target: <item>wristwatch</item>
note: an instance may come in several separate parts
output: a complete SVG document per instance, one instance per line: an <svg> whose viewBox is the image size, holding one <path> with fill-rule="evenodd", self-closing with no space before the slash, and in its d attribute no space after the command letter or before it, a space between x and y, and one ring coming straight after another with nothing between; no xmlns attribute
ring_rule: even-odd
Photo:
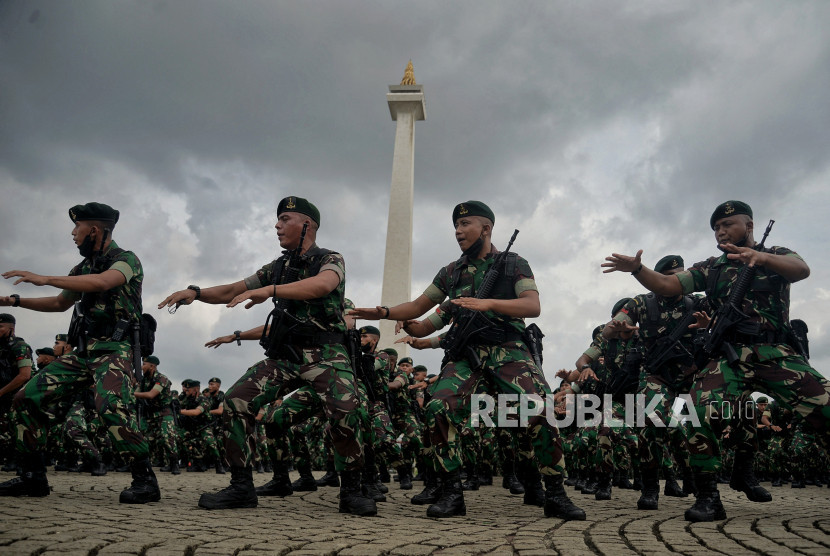
<svg viewBox="0 0 830 556"><path fill-rule="evenodd" d="M201 289L199 286L195 285L190 285L185 289L193 290L196 294L195 300L196 300L200 299L201 295Z"/></svg>
<svg viewBox="0 0 830 556"><path fill-rule="evenodd" d="M585 364L580 367L580 370L583 370L591 368L591 365L589 364Z"/></svg>
<svg viewBox="0 0 830 556"><path fill-rule="evenodd" d="M19 307L20 305L20 298L19 294L12 294L8 297L10 297L14 298L15 301L14 302L12 305L12 307Z"/></svg>
<svg viewBox="0 0 830 556"><path fill-rule="evenodd" d="M234 333L235 339L238 345L241 346L241 330L235 330Z"/></svg>

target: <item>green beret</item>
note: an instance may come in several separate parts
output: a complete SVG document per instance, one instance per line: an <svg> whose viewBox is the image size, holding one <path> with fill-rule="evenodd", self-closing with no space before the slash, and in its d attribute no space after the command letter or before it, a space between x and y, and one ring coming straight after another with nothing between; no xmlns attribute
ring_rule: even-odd
<svg viewBox="0 0 830 556"><path fill-rule="evenodd" d="M195 379L185 379L182 383L183 388L200 387L200 381Z"/></svg>
<svg viewBox="0 0 830 556"><path fill-rule="evenodd" d="M386 348L380 351L387 353L391 356L397 357L398 355L398 351L393 348Z"/></svg>
<svg viewBox="0 0 830 556"><path fill-rule="evenodd" d="M756 401L756 403L769 403L769 399L765 396L760 396Z"/></svg>
<svg viewBox="0 0 830 556"><path fill-rule="evenodd" d="M54 350L50 347L45 347L47 348L42 348L35 351L36 355L44 355L55 356Z"/></svg>
<svg viewBox="0 0 830 556"><path fill-rule="evenodd" d="M659 260L655 266L654 269L655 272L661 273L667 270L671 270L677 268L684 268L684 261L682 257L678 255L667 255Z"/></svg>
<svg viewBox="0 0 830 556"><path fill-rule="evenodd" d="M380 332L378 328L374 326L369 325L360 328L359 331L360 334L373 334L379 336L380 336Z"/></svg>
<svg viewBox="0 0 830 556"><path fill-rule="evenodd" d="M55 341L58 342L64 342L68 343L68 334L57 334L55 337Z"/></svg>
<svg viewBox="0 0 830 556"><path fill-rule="evenodd" d="M92 220L105 221L110 222L114 224L118 222L120 212L105 204L92 202L84 205L76 205L69 209L69 216L73 222Z"/></svg>
<svg viewBox="0 0 830 556"><path fill-rule="evenodd" d="M749 205L743 202L735 200L731 200L723 203L717 207L710 218L710 226L714 231L715 222L720 219L730 216L742 214L747 215L751 218L753 217L752 209Z"/></svg>
<svg viewBox="0 0 830 556"><path fill-rule="evenodd" d="M145 358L144 361L151 364L158 365L160 364L160 360L156 356L152 355Z"/></svg>
<svg viewBox="0 0 830 556"><path fill-rule="evenodd" d="M614 306L613 307L612 312L611 314L612 318L618 313L627 302L631 300L631 298L623 298L616 302Z"/></svg>
<svg viewBox="0 0 830 556"><path fill-rule="evenodd" d="M413 363L413 361L411 357L404 357L398 361L398 365L405 363L409 363L411 366Z"/></svg>
<svg viewBox="0 0 830 556"><path fill-rule="evenodd" d="M423 365L418 365L414 367L413 371L416 372L428 372L428 369Z"/></svg>
<svg viewBox="0 0 830 556"><path fill-rule="evenodd" d="M481 216L487 218L492 222L495 223L495 217L493 211L485 204L483 202L471 200L457 205L454 209L452 215L452 221L454 226L458 218L465 216Z"/></svg>
<svg viewBox="0 0 830 556"><path fill-rule="evenodd" d="M16 320L14 316L10 314L6 313L0 313L0 323L5 323L16 324Z"/></svg>
<svg viewBox="0 0 830 556"><path fill-rule="evenodd" d="M296 212L310 217L319 227L320 223L320 213L316 206L305 199L298 197L290 196L281 200L278 206L277 213L278 216L285 212Z"/></svg>
<svg viewBox="0 0 830 556"><path fill-rule="evenodd" d="M209 383L216 383L221 384L221 379L217 377L213 377L209 379Z"/></svg>

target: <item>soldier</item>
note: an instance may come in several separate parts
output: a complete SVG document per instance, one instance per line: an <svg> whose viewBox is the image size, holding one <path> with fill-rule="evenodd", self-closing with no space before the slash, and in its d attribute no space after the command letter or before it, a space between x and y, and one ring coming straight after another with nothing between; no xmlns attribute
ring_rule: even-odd
<svg viewBox="0 0 830 556"><path fill-rule="evenodd" d="M180 400L180 422L183 433L181 439L182 447L190 457L189 458L193 465L187 471L205 471L208 460L213 462L217 474L225 474L220 462L216 439L214 437L210 419L210 400L200 392L200 381L193 379L189 379L182 383L184 398Z"/></svg>
<svg viewBox="0 0 830 556"><path fill-rule="evenodd" d="M203 495L198 505L210 509L257 506L257 499L252 476L252 460L255 420L259 406L279 397L288 385L309 384L323 400L325 413L330 424L338 469L341 473L340 511L360 515L376 515L376 504L360 493L360 471L363 461L360 425L362 409L356 399L353 370L344 344L346 329L344 318L345 263L341 254L318 247L315 241L320 222L320 211L306 199L290 196L279 202L276 229L281 247L287 250L283 256L265 265L254 275L234 283L202 289L195 285L173 294L159 304L159 308L191 303L195 300L232 307L246 301L248 308L272 298L276 305L273 313L277 319L267 329L267 358L251 367L226 393L223 416L226 457L231 466L231 485L217 493ZM258 338L257 329L239 335L248 338ZM297 279L287 284L285 278Z"/></svg>
<svg viewBox="0 0 830 556"><path fill-rule="evenodd" d="M25 340L15 335L16 318L12 315L3 312L0 316L0 449L3 455L8 457L8 470L16 470L17 466L13 459L14 449L14 441L12 399L17 392L30 378L32 374L32 350ZM39 355L38 361L44 356Z"/></svg>
<svg viewBox="0 0 830 556"><path fill-rule="evenodd" d="M664 297L651 293L637 295L618 308L611 321L603 330L605 338L617 338L638 324L645 348L646 371L637 390L645 396L646 406L650 406L653 398L661 400L655 408L655 415L663 425L657 427L651 419L646 419L644 427L639 428L639 452L643 485L642 494L637 503L638 510L658 510L659 488L658 474L661 467L666 471L665 495L685 498L686 493L677 485L668 449L669 442L667 429L672 406L678 394L688 392L697 371L693 356L695 349L693 342L697 320L692 320L696 312L700 315L700 300L692 296ZM678 255L666 255L655 266L653 271L670 276L685 270L683 258ZM682 323L687 318L685 332L670 346L669 337ZM664 361L656 361L654 357L660 357Z"/></svg>
<svg viewBox="0 0 830 556"><path fill-rule="evenodd" d="M99 202L73 206L68 213L74 225L72 235L84 260L71 270L69 276L43 276L25 271L14 270L2 274L6 278L18 277L16 284L23 282L39 286L49 285L62 290L57 296L25 299L15 295L0 298L0 306L17 306L43 312L65 311L78 301L71 328L75 334L75 351L63 355L44 369L15 396L20 422L18 426L18 449L24 454L23 477L0 484L0 496L47 496L49 489L42 453L49 416L43 411L52 404L94 384L96 406L112 438L115 449L130 459L133 481L131 487L121 492L119 500L123 503L143 503L160 500L160 492L148 458L148 446L129 407L135 402L130 386L133 350L140 346L131 346L129 330L141 320L143 272L140 261L132 252L121 249L110 235L119 217L119 211Z"/></svg>
<svg viewBox="0 0 830 556"><path fill-rule="evenodd" d="M606 273L615 271L630 272L646 288L667 298L698 291L706 291L708 301L715 311L729 303L732 290L745 267L753 268L756 273L744 298L734 301L747 318L725 332L724 343L734 348L733 354L724 346L700 372L690 392L698 418L689 442L690 460L698 490L696 503L685 514L685 519L692 522L722 520L727 517L717 489L716 474L722 469L719 430L725 424L720 414L732 403L755 390L770 392L785 407L792 408L818 431L822 442L827 443L830 385L793 347L789 322L790 284L809 277L809 267L797 253L784 247L756 249L752 209L741 201L727 201L716 208L709 221L722 256L709 258L676 275L667 276L646 268L641 261L642 249L633 257L614 253L601 265ZM735 465L752 465L750 460Z"/></svg>
<svg viewBox="0 0 830 556"><path fill-rule="evenodd" d="M72 351L72 346L69 342L68 334L57 334L55 338L55 342L53 348L56 358L69 353Z"/></svg>
<svg viewBox="0 0 830 556"><path fill-rule="evenodd" d="M171 382L168 377L158 370L159 358L153 355L145 358L142 368L142 378L141 383L137 385L135 396L140 403L144 403L147 437L152 453L160 454L167 465L164 469L176 475L180 474L176 436L175 418L172 406Z"/></svg>
<svg viewBox="0 0 830 556"><path fill-rule="evenodd" d="M390 395L394 400L394 410L391 415L392 421L396 434L402 434L403 438L401 447L404 458L404 464L398 468L399 479L401 490L412 490L412 462L421 452L423 445L421 438L422 431L418 412L420 408L411 393L417 391L409 389L413 368L413 358L405 357L398 362L396 370L388 384ZM423 396L423 390L417 390Z"/></svg>
<svg viewBox="0 0 830 556"><path fill-rule="evenodd" d="M429 326L415 334L407 328L409 334L422 337L446 325L465 310L482 312L493 324L492 328L465 340L482 365L473 365L465 358L447 361L437 381L431 388L431 399L425 409L428 439L435 456L434 461L443 478L443 489L439 499L427 509L427 516L446 517L466 514L459 470L461 466L456 436L470 412L471 395L485 377L501 393L549 395L550 387L539 380L532 357L523 338L525 319L540 315L539 297L532 271L525 260L514 255L505 258L505 266L490 298L476 298L475 294L485 274L492 266L498 252L490 243L495 217L491 209L480 201L469 201L455 206L451 216L456 238L463 257L440 270L427 290L415 300L391 308L383 306L355 310L355 317L361 319L388 319L404 321L417 318L449 297L452 303L447 311L440 311L428 319ZM548 487L544 509L545 515L569 519L585 519L585 513L569 500L562 485L564 462L561 440L555 427L540 415L529 419L527 428Z"/></svg>
<svg viewBox="0 0 830 556"><path fill-rule="evenodd" d="M214 435L217 440L217 446L223 468L221 473L225 472L224 467L225 463L224 450L224 443L220 440L223 438L222 427L222 418L225 392L221 390L221 379L218 377L211 377L208 383L208 388L205 394L211 402L210 408L211 423Z"/></svg>
<svg viewBox="0 0 830 556"><path fill-rule="evenodd" d="M40 370L44 368L49 364L56 359L56 356L53 348L46 347L40 349L34 350L37 357L36 362L36 369L35 373Z"/></svg>

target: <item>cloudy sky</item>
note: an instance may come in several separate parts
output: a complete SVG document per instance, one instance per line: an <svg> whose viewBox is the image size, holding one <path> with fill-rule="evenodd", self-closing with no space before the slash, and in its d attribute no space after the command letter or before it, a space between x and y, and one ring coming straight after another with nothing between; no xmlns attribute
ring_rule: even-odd
<svg viewBox="0 0 830 556"><path fill-rule="evenodd" d="M193 305L171 316L154 308L168 293L193 283L204 286L237 281L272 259L279 252L273 227L278 200L290 194L308 197L323 211L319 244L343 252L348 265L347 295L362 307L379 303L395 128L385 100L388 85L400 83L407 61L412 58L417 82L425 87L427 119L416 126L413 297L420 293L441 266L458 257L449 215L456 202L483 199L496 211L495 243L502 248L514 227L522 230L514 248L531 262L541 293L546 373L571 366L617 299L642 292L635 280L624 274L602 275L599 265L608 253L643 251L646 265L674 252L694 263L716 253L708 219L715 205L730 198L751 203L758 221L777 220L769 243L796 249L812 267L811 278L793 287L792 315L808 322L814 366L830 373L830 266L826 250L830 133L830 2L491 2L85 1L5 0L0 11L0 270L20 268L44 274L65 274L78 260L66 208L96 199L122 211L116 241L139 254L145 269L144 302L160 323L157 346L162 368L172 379L222 377L226 387L262 355L257 344L202 348L210 338L262 324L268 309ZM50 345L54 334L66 330L70 314L41 314L15 309L19 333L35 347ZM0 294L52 295L54 290L1 282ZM415 359L437 372L440 354L415 352Z"/></svg>

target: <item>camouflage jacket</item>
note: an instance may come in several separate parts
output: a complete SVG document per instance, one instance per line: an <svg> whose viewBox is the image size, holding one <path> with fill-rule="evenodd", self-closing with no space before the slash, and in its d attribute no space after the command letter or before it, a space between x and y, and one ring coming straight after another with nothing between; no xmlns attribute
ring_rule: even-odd
<svg viewBox="0 0 830 556"><path fill-rule="evenodd" d="M184 428L190 430L200 429L209 424L210 420L210 400L205 396L200 394L194 397L190 396L185 396L181 401L181 410L188 410L196 409L200 407L203 409L202 413L195 417L181 416L179 420Z"/></svg>
<svg viewBox="0 0 830 556"><path fill-rule="evenodd" d="M112 269L120 272L127 278L125 283L110 290L86 295L91 296L90 307L86 314L91 326L100 328L113 327L118 320L122 319L132 322L138 322L142 313L142 298L143 269L140 261L134 253L120 249L114 240L96 263L94 270L90 258L85 259L70 271L69 276L96 274ZM106 337L89 337L86 349L93 350L115 351L130 343L129 337L117 343ZM63 289L60 295L77 302L83 298L81 293Z"/></svg>
<svg viewBox="0 0 830 556"><path fill-rule="evenodd" d="M686 314L686 303L683 296L667 298L653 294L642 294L636 296L626 303L614 317L614 320L626 322L630 324L639 324L639 333L647 350L652 350L658 338L669 336L678 326ZM648 314L647 295L654 295L659 313L656 323L651 323ZM691 352L693 351L692 341L695 335L695 329L690 329L680 338L680 342ZM694 307L701 301L697 298L692 310L699 310Z"/></svg>
<svg viewBox="0 0 830 556"><path fill-rule="evenodd" d="M749 318L749 323L758 323L762 332L786 333L789 325L790 283L778 274L759 265L750 288L743 301L741 309ZM725 254L695 264L684 272L677 274L684 292L705 291L714 311L726 302L743 264L729 259ZM763 250L770 253L801 258L798 254L784 247L771 247Z"/></svg>
<svg viewBox="0 0 830 556"><path fill-rule="evenodd" d="M171 389L172 384L168 377L156 370L152 377L148 372L142 376L142 380L138 390L140 392L148 392L154 389L160 393L154 398L146 400L148 410L153 413L166 413L170 411L170 405L173 400Z"/></svg>
<svg viewBox="0 0 830 556"><path fill-rule="evenodd" d="M640 338L636 334L628 340L613 339L609 340L604 338L601 334L606 325L601 325L593 339L591 344L584 354L590 357L594 362L598 362L600 356L604 357L605 361L603 365L597 365L594 369L597 379L601 382L607 382L611 375L624 367L629 352L641 344Z"/></svg>
<svg viewBox="0 0 830 556"><path fill-rule="evenodd" d="M208 389L208 393L204 394L210 402L210 410L215 410L219 408L223 404L225 397L225 392L220 390L214 395L211 395ZM221 422L221 415L211 415L211 421L216 424Z"/></svg>
<svg viewBox="0 0 830 556"><path fill-rule="evenodd" d="M424 292L425 296L439 306L446 298L475 297L487 271L492 265L498 250L491 246L491 250L484 259L469 260L464 256L439 270L432 282ZM517 256L512 277L501 274L490 298L497 299L514 299L526 291L538 291L532 271L526 260ZM524 319L489 311L484 313L498 328L524 333L525 328ZM451 321L458 309L455 304L443 304L428 319L437 329L441 329Z"/></svg>
<svg viewBox="0 0 830 556"><path fill-rule="evenodd" d="M33 357L31 347L26 343L24 339L16 336L4 340L0 340L3 344L0 348L0 387L7 385L10 382L19 374L19 369L33 366ZM10 392L6 395L12 395L14 392Z"/></svg>
<svg viewBox="0 0 830 556"><path fill-rule="evenodd" d="M326 252L308 257L304 256L305 264L299 274L299 280L311 277L323 271L328 270L334 271L340 279L338 286L328 294L320 298L309 300L293 300L289 302L288 312L297 318L308 323L308 329L304 329L302 333L312 334L316 331L323 331L339 333L346 333L346 326L344 320L345 263L342 255L335 252ZM244 279L247 289L257 289L275 283L274 271L276 260L265 265L253 275ZM307 253L313 253L319 250L315 242ZM288 256L287 250L282 256ZM319 265L319 271L314 271ZM276 283L281 283L282 277Z"/></svg>

